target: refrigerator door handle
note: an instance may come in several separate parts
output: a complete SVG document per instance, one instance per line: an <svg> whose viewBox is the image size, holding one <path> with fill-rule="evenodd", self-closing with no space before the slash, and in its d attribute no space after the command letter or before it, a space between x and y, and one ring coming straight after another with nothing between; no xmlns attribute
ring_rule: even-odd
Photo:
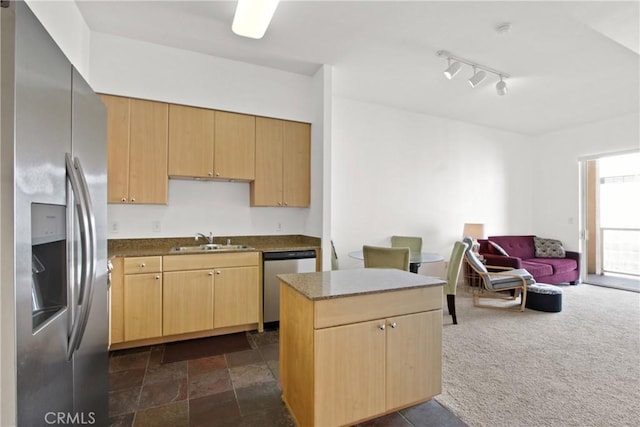
<svg viewBox="0 0 640 427"><path fill-rule="evenodd" d="M74 352L79 346L81 341L89 311L93 290L93 283L96 269L95 252L96 243L95 234L95 218L92 211L86 183L79 160L76 158L74 163L69 152L66 156L67 173L76 202L80 232L80 241L82 260L78 300L79 309L75 313L69 336L69 341L67 349L67 358L71 359ZM76 304L75 299L71 304Z"/></svg>

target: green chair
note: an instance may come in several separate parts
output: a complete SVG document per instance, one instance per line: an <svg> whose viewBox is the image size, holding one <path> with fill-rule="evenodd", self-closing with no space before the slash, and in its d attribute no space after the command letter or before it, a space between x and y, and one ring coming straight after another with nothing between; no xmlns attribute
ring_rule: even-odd
<svg viewBox="0 0 640 427"><path fill-rule="evenodd" d="M422 237L406 236L395 236L395 235L391 237L391 247L409 247L410 251L410 271L416 273L417 273L420 266L420 261L422 249Z"/></svg>
<svg viewBox="0 0 640 427"><path fill-rule="evenodd" d="M455 298L458 280L461 267L465 252L468 246L466 243L458 241L454 243L447 269L446 278L447 283L444 287L444 292L447 298L447 305L449 313L452 316L453 324L457 324L456 310L455 305Z"/></svg>
<svg viewBox="0 0 640 427"><path fill-rule="evenodd" d="M409 271L410 251L409 247L397 248L381 247L365 245L363 247L364 264L365 268L392 268Z"/></svg>
<svg viewBox="0 0 640 427"><path fill-rule="evenodd" d="M339 268L338 256L337 255L333 241L331 239L331 260L332 270L338 270Z"/></svg>

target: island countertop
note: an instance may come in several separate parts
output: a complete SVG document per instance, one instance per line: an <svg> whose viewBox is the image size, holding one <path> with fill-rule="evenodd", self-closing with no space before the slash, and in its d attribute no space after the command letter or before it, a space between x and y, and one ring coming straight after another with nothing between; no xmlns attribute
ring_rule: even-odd
<svg viewBox="0 0 640 427"><path fill-rule="evenodd" d="M353 269L329 271L312 273L281 274L276 277L310 300L317 300L349 296L395 291L405 289L435 286L443 286L446 282L441 279L394 269L363 268L365 269Z"/></svg>

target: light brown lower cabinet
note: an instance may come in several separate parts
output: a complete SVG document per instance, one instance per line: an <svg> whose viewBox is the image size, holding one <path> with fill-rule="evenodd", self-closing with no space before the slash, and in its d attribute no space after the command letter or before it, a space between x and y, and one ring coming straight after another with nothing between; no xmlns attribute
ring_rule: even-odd
<svg viewBox="0 0 640 427"><path fill-rule="evenodd" d="M259 270L257 266L251 267L221 268L215 270L214 319L213 323L216 328L233 326L258 322L260 317L260 301Z"/></svg>
<svg viewBox="0 0 640 427"><path fill-rule="evenodd" d="M117 349L257 329L262 331L261 310L261 276L259 252L231 252L227 253L115 258L113 262L112 283L110 290L110 349Z"/></svg>
<svg viewBox="0 0 640 427"><path fill-rule="evenodd" d="M165 336L211 329L213 328L213 313L214 283L212 270L193 270L195 271L171 272L163 273L164 288L162 316L163 322L163 332Z"/></svg>
<svg viewBox="0 0 640 427"><path fill-rule="evenodd" d="M124 329L124 340L127 341L158 337L162 335L162 308L163 286L161 273L132 274L124 275L124 317L123 321Z"/></svg>
<svg viewBox="0 0 640 427"><path fill-rule="evenodd" d="M298 425L327 427L353 424L429 400L441 392L442 328L442 287L405 290L380 294L322 300L321 306L305 298L287 285L281 284L280 357L280 375L284 399ZM386 315L393 312L394 307L408 308L408 314ZM380 307L381 317L375 318L375 307Z"/></svg>

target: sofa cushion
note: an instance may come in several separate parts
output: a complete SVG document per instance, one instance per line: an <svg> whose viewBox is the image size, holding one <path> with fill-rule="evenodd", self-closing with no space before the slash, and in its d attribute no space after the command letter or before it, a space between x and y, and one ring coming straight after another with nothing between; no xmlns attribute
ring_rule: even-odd
<svg viewBox="0 0 640 427"><path fill-rule="evenodd" d="M564 258L566 255L561 241L553 239L535 237L534 235L533 239L535 248L535 258Z"/></svg>
<svg viewBox="0 0 640 427"><path fill-rule="evenodd" d="M536 257L535 256L535 249L533 241L533 235L527 235L523 236L491 236L487 239L500 245L510 256L520 258L524 260Z"/></svg>
<svg viewBox="0 0 640 427"><path fill-rule="evenodd" d="M499 255L505 256L509 256L505 249L495 242L494 242L490 240L488 242L488 249L489 253Z"/></svg>
<svg viewBox="0 0 640 427"><path fill-rule="evenodd" d="M552 265L545 263L534 262L531 260L523 260L521 263L521 268L525 269L535 277L541 277L550 276L554 273Z"/></svg>
<svg viewBox="0 0 640 427"><path fill-rule="evenodd" d="M528 260L528 262L547 265L551 266L554 274L568 272L572 271L577 270L578 266L576 259L562 258L533 258L535 259Z"/></svg>

